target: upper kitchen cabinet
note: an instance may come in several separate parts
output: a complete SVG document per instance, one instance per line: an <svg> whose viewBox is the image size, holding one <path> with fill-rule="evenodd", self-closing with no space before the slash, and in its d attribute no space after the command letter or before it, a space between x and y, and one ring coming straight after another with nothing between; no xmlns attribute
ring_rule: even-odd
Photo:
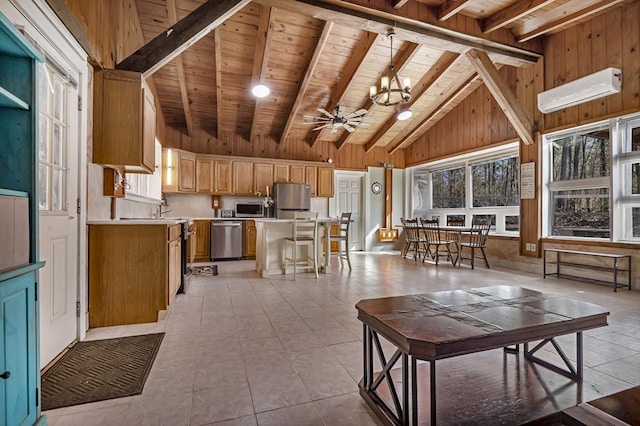
<svg viewBox="0 0 640 426"><path fill-rule="evenodd" d="M289 170L289 178L291 183L296 183L303 184L307 183L305 175L305 166L301 164L291 164Z"/></svg>
<svg viewBox="0 0 640 426"><path fill-rule="evenodd" d="M236 195L254 195L253 176L253 162L249 161L242 161L238 160L233 162L233 193Z"/></svg>
<svg viewBox="0 0 640 426"><path fill-rule="evenodd" d="M266 195L267 187L271 190L273 189L274 177L274 165L271 163L261 163L255 162L253 170L253 186L255 191Z"/></svg>
<svg viewBox="0 0 640 426"><path fill-rule="evenodd" d="M181 192L192 193L196 192L196 154L187 151L168 149L163 150L163 151L163 171L162 192L169 193Z"/></svg>
<svg viewBox="0 0 640 426"><path fill-rule="evenodd" d="M209 157L205 157L198 155L196 159L196 193L211 194L214 192L214 160Z"/></svg>
<svg viewBox="0 0 640 426"><path fill-rule="evenodd" d="M214 174L213 178L214 194L221 195L228 195L233 193L232 161L227 159L220 159L218 158L214 160Z"/></svg>
<svg viewBox="0 0 640 426"><path fill-rule="evenodd" d="M334 167L319 166L317 170L317 185L316 196L319 197L330 198L334 196Z"/></svg>
<svg viewBox="0 0 640 426"><path fill-rule="evenodd" d="M277 163L273 165L273 182L289 182L289 165L285 163L281 164Z"/></svg>
<svg viewBox="0 0 640 426"><path fill-rule="evenodd" d="M141 74L137 72L107 69L95 72L94 82L94 118L93 141L93 162L115 168L122 168L129 173L153 173L155 165L155 137L156 115L154 99Z"/></svg>
<svg viewBox="0 0 640 426"><path fill-rule="evenodd" d="M305 166L305 183L310 186L311 197L317 197L317 174L318 166Z"/></svg>

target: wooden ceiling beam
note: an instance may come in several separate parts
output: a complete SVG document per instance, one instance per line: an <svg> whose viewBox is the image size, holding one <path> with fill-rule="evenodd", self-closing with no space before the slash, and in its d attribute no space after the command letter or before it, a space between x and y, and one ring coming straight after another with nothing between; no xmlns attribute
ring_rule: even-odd
<svg viewBox="0 0 640 426"><path fill-rule="evenodd" d="M351 82L361 69L372 51L378 39L378 34L366 32L352 51L350 59L341 73L341 77L335 88L330 94L329 101L326 107L327 111L332 112L342 100ZM323 129L314 133L309 143L310 147L313 147L325 129Z"/></svg>
<svg viewBox="0 0 640 426"><path fill-rule="evenodd" d="M460 83L455 87L451 87L451 93L439 103L430 107L430 112L406 135L399 134L391 143L391 147L387 149L387 154L391 155L404 146L408 146L412 139L420 135L424 132L431 119L441 110L445 108L459 97L462 92L464 91L480 78L475 72L470 77Z"/></svg>
<svg viewBox="0 0 640 426"><path fill-rule="evenodd" d="M221 37L219 27L214 30L214 44L215 66L215 77L216 99L216 136L218 140L221 140L222 134L221 129L223 105L222 94L222 70Z"/></svg>
<svg viewBox="0 0 640 426"><path fill-rule="evenodd" d="M394 67L399 75L401 75L403 70L413 59L417 54L421 46L417 44L409 42L404 42L407 47L399 53L393 61L394 63ZM345 132L336 143L337 149L340 150L347 143L351 140L355 133L355 132L350 133L345 131ZM362 108L367 109L367 113L362 118L369 116L379 105L368 99Z"/></svg>
<svg viewBox="0 0 640 426"><path fill-rule="evenodd" d="M472 18L439 23L427 5L419 3L412 4L410 8L393 9L392 2L362 0L254 0L255 3L265 4L327 21L331 21L343 26L383 34L393 28L400 39L423 45L427 45L442 50L464 53L472 48L488 51L494 61L515 66L522 66L537 62L542 54L518 47L515 38L511 44L498 40L497 35L494 39L468 34L465 26L477 21ZM500 35L502 40L513 35L506 33Z"/></svg>
<svg viewBox="0 0 640 426"><path fill-rule="evenodd" d="M181 97L187 130L188 135L192 136L194 133L193 123L189 100L183 61L181 54L175 58L175 62L177 70L177 74L179 85L180 95ZM167 0L167 10L170 24L173 25L177 22L177 13L175 0Z"/></svg>
<svg viewBox="0 0 640 426"><path fill-rule="evenodd" d="M440 6L438 16L438 21L444 21L450 18L464 9L472 0L449 0Z"/></svg>
<svg viewBox="0 0 640 426"><path fill-rule="evenodd" d="M457 53L449 52L444 52L436 62L412 89L412 98L405 106L410 109L412 105L418 101L437 80L438 78L446 72L459 56ZM383 124L365 146L365 152L369 153L386 134L398 121L394 115Z"/></svg>
<svg viewBox="0 0 640 426"><path fill-rule="evenodd" d="M405 5L408 1L409 0L394 0L394 3L393 8L395 9L399 9Z"/></svg>
<svg viewBox="0 0 640 426"><path fill-rule="evenodd" d="M280 139L279 144L282 144L288 135L298 112L304 100L305 93L310 83L311 79L320 60L323 51L329 38L333 26L333 22L325 22L321 33L319 37L312 57L306 69L305 74L299 86L295 100L290 112L285 126Z"/></svg>
<svg viewBox="0 0 640 426"><path fill-rule="evenodd" d="M167 63L172 60L209 33L219 25L251 2L251 0L208 0L184 18L154 38L128 57L116 65L116 69L134 71L142 73L144 77L148 77Z"/></svg>
<svg viewBox="0 0 640 426"><path fill-rule="evenodd" d="M556 0L522 0L513 4L482 20L481 27L485 34L489 33L505 26L533 12L554 2Z"/></svg>
<svg viewBox="0 0 640 426"><path fill-rule="evenodd" d="M535 29L534 31L516 36L518 42L524 42L573 23L578 20L583 19L611 8L622 3L627 0L605 0L594 4L577 12L564 16L560 19Z"/></svg>
<svg viewBox="0 0 640 426"><path fill-rule="evenodd" d="M270 52L271 37L270 33L274 17L272 8L264 5L261 10L258 27L256 45L254 56L251 83L252 87L259 83L265 84L264 81L265 72L269 58ZM249 141L253 141L256 134L260 100L255 98L254 107L254 112L250 134Z"/></svg>
<svg viewBox="0 0 640 426"><path fill-rule="evenodd" d="M471 49L466 55L472 65L480 76L500 107L507 117L519 136L526 145L530 145L534 143L532 122L512 91L499 75L498 70L485 52L479 50Z"/></svg>

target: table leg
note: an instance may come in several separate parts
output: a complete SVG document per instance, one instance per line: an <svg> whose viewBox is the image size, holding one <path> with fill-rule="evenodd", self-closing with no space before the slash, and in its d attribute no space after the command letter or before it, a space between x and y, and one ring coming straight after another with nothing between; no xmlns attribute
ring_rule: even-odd
<svg viewBox="0 0 640 426"><path fill-rule="evenodd" d="M412 417L412 425L417 426L418 424L418 397L417 374L417 359L412 356L411 359L411 395L412 399L411 403Z"/></svg>
<svg viewBox="0 0 640 426"><path fill-rule="evenodd" d="M430 408L431 426L435 426L436 424L436 377L435 360L433 361L429 361L430 367Z"/></svg>

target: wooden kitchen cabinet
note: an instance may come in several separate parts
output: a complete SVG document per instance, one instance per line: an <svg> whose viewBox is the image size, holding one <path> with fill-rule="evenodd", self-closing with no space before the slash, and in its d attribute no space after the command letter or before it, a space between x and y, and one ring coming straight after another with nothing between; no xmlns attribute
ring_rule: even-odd
<svg viewBox="0 0 640 426"><path fill-rule="evenodd" d="M207 220L194 220L195 241L194 256L194 262L208 262L211 260L210 249L210 239L211 221Z"/></svg>
<svg viewBox="0 0 640 426"><path fill-rule="evenodd" d="M179 151L178 160L179 161L178 168L178 192L195 192L196 188L196 155L192 153L183 151Z"/></svg>
<svg viewBox="0 0 640 426"><path fill-rule="evenodd" d="M319 197L330 198L334 196L334 167L327 167L319 166L317 169L317 187L316 196Z"/></svg>
<svg viewBox="0 0 640 426"><path fill-rule="evenodd" d="M91 224L89 228L89 327L97 327L152 322L157 321L159 312L167 309L179 286L181 263L181 248L180 225L152 224L147 225Z"/></svg>
<svg viewBox="0 0 640 426"><path fill-rule="evenodd" d="M196 161L196 193L211 194L214 192L214 178L213 180L214 172L214 160L207 158L202 158L199 156L197 156Z"/></svg>
<svg viewBox="0 0 640 426"><path fill-rule="evenodd" d="M155 169L155 136L156 114L153 96L140 72L105 69L96 72L94 76L93 156L93 162L114 168L121 168L130 173L153 173Z"/></svg>
<svg viewBox="0 0 640 426"><path fill-rule="evenodd" d="M254 195L253 178L253 162L247 161L233 161L233 194L238 195Z"/></svg>
<svg viewBox="0 0 640 426"><path fill-rule="evenodd" d="M305 183L310 186L310 191L311 197L317 197L317 174L318 166L305 166Z"/></svg>
<svg viewBox="0 0 640 426"><path fill-rule="evenodd" d="M181 225L174 225L169 228L168 266L168 303L171 304L181 284L181 276L182 272L181 263L182 248Z"/></svg>
<svg viewBox="0 0 640 426"><path fill-rule="evenodd" d="M264 196L266 196L266 188L269 187L269 191L272 191L273 187L274 179L274 167L272 163L254 163L253 172L253 187L255 192L260 192Z"/></svg>
<svg viewBox="0 0 640 426"><path fill-rule="evenodd" d="M246 258L255 258L256 254L256 246L257 230L256 225L254 220L246 220L244 223L244 251L243 256Z"/></svg>
<svg viewBox="0 0 640 426"><path fill-rule="evenodd" d="M196 190L196 154L186 151L171 149L163 149L163 169L162 192L169 193L183 192L186 193L194 193Z"/></svg>
<svg viewBox="0 0 640 426"><path fill-rule="evenodd" d="M214 159L214 194L221 195L228 195L233 193L233 184L232 161L227 159Z"/></svg>
<svg viewBox="0 0 640 426"><path fill-rule="evenodd" d="M273 182L289 182L289 165L287 164L279 164L277 163L273 165Z"/></svg>
<svg viewBox="0 0 640 426"><path fill-rule="evenodd" d="M289 170L289 174L290 182L293 183L305 184L306 182L305 170L305 166L300 164L291 164Z"/></svg>

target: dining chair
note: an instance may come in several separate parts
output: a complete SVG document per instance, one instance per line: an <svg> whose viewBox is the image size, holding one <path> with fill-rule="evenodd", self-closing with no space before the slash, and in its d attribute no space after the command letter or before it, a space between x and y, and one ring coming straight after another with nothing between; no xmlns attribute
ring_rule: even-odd
<svg viewBox="0 0 640 426"><path fill-rule="evenodd" d="M350 270L352 269L350 260L349 251L349 234L352 212L343 212L338 223L339 225L338 235L332 235L331 239L338 242L338 255L340 262L341 267L343 267L343 260L346 260ZM344 244L344 250L343 247L343 242Z"/></svg>
<svg viewBox="0 0 640 426"><path fill-rule="evenodd" d="M439 262L439 258L442 246L446 252L448 261L449 259L455 266L455 260L452 255L451 248L452 241L445 238L446 237L445 232L440 230L439 220L435 219L434 220L420 219L420 225L426 239L427 253L431 255L431 259L435 259L436 266ZM424 256L423 261L426 259L426 255Z"/></svg>
<svg viewBox="0 0 640 426"><path fill-rule="evenodd" d="M297 268L306 269L312 269L315 274L315 278L318 278L318 263L317 259L318 255L317 245L318 237L318 229L317 212L294 212L294 219L292 223L292 235L289 237L285 237L285 274L290 261L293 265L293 269L294 281L296 277ZM307 252L305 259L298 259L298 247L306 246ZM291 249L291 256L289 256L289 249Z"/></svg>
<svg viewBox="0 0 640 426"><path fill-rule="evenodd" d="M461 264L463 259L470 259L472 269L474 269L475 250L478 249L480 250L485 263L486 267L490 268L485 250L486 242L491 225L491 223L487 220L474 220L469 235L468 240L460 243L459 245L460 249L459 258ZM463 257L463 249L467 248L471 250L471 256L467 258Z"/></svg>
<svg viewBox="0 0 640 426"><path fill-rule="evenodd" d="M417 217L412 219L401 219L406 239L406 243L401 256L406 259L407 254L412 250L415 262L420 257L420 253L424 253L425 257L428 252L428 248L426 244L426 238L421 230Z"/></svg>

